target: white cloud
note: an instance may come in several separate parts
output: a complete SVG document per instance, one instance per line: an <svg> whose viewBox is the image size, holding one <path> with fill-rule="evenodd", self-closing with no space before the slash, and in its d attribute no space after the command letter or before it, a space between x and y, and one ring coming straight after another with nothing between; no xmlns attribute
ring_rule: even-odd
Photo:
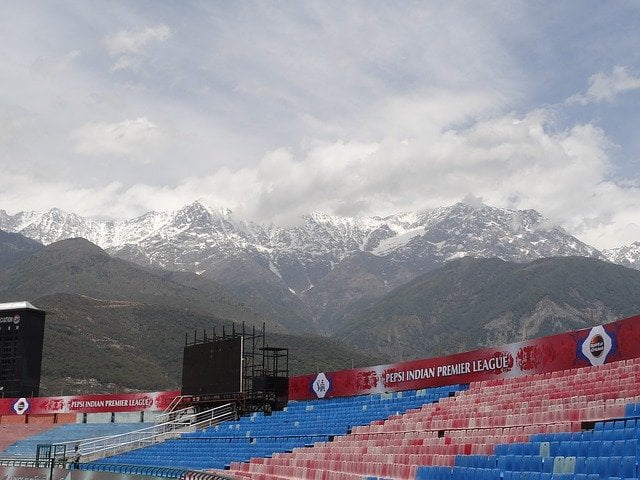
<svg viewBox="0 0 640 480"><path fill-rule="evenodd" d="M423 89L416 93L401 95L390 95L364 109L358 122L354 122L348 127L343 124L341 131L357 138L364 133L373 138L396 138L421 137L437 134L453 125L488 115L498 110L504 101L503 95L490 90L477 87L473 89L461 89L456 91L445 88Z"/></svg>
<svg viewBox="0 0 640 480"><path fill-rule="evenodd" d="M38 57L33 63L31 67L33 72L41 75L46 76L63 72L80 56L80 50L74 50L62 55L44 56Z"/></svg>
<svg viewBox="0 0 640 480"><path fill-rule="evenodd" d="M200 197L258 219L283 220L314 209L343 214L383 214L482 198L486 203L513 208L534 208L600 247L638 240L638 184L611 182L612 175L636 180L638 95L627 95L591 121L588 109L567 109L555 103L584 81L584 72L599 72L571 102L605 102L638 86L639 51L633 13L626 4L592 4L590 9L548 1L541 9L522 3L485 2L477 6L452 2L291 2L279 9L262 2L189 2L150 9L140 3L116 1L107 5L61 1L64 8L51 9L29 2L12 2L0 18L3 41L0 69L0 208L45 210L55 206L87 215L129 217L150 209L171 210ZM551 114L539 105L554 105L561 125L554 125ZM30 172L25 182L17 181L22 172ZM551 28L559 21L567 28Z"/></svg>
<svg viewBox="0 0 640 480"><path fill-rule="evenodd" d="M113 155L120 156L139 155L138 160L148 164L150 157L145 155L150 150L157 148L161 138L160 128L144 116L133 120L126 120L116 123L107 123L101 122L89 123L73 131L70 136L75 143L74 149L76 153L93 156L100 155Z"/></svg>
<svg viewBox="0 0 640 480"><path fill-rule="evenodd" d="M27 211L43 211L58 205L61 210L87 216L96 216L96 212L103 211L104 207L111 203L115 214L128 216L136 214L135 210L123 208L121 204L114 202L122 191L123 185L117 182L110 183L96 188L84 188L69 182L52 182L37 176L20 172L0 175L0 191L4 192L2 199L2 208L10 212ZM50 205L45 210L42 205ZM55 204L50 203L55 199Z"/></svg>
<svg viewBox="0 0 640 480"><path fill-rule="evenodd" d="M617 185L607 179L611 164L607 154L609 143L603 131L591 125L577 125L569 130L553 133L548 112L539 110L523 117L508 115L480 121L467 128L455 129L417 139L367 143L343 142L316 144L297 156L286 150L278 150L264 157L257 168L235 172L226 170L202 179L200 185L190 182L189 186L216 205L221 205L220 196L207 194L224 189L228 205L256 219L279 221L314 210L345 214L381 214L435 207L480 197L488 204L517 209L534 208L596 246L609 246L633 240L636 231L621 232L618 219L626 218L625 223L640 222L640 187Z"/></svg>
<svg viewBox="0 0 640 480"><path fill-rule="evenodd" d="M537 110L525 116L503 115L476 122L467 127L432 133L426 137L378 142L315 142L297 153L289 149L277 149L264 156L255 167L232 169L224 166L211 175L186 177L174 186L155 186L144 182L129 186L114 182L98 189L93 197L88 190L56 185L30 186L23 182L21 198L30 198L29 189L37 189L36 199L48 192L57 198L56 206L76 211L81 204L83 214L98 214L108 210L114 217L132 216L151 210L173 210L200 197L213 206L225 206L259 221L289 222L296 216L315 210L346 215L370 215L437 207L460 201L475 203L481 198L486 204L515 209L534 208L582 239L600 248L606 248L636 241L640 223L640 185L618 185L607 178L611 166L608 154L609 143L602 130L589 124L577 125L567 130L554 133L549 112Z"/></svg>
<svg viewBox="0 0 640 480"><path fill-rule="evenodd" d="M581 93L573 95L567 99L566 103L570 104L575 103L584 105L606 101L612 101L618 94L633 90L640 89L640 77L634 76L628 72L626 67L622 66L616 66L610 75L601 72L593 75L589 79L589 87L586 93Z"/></svg>
<svg viewBox="0 0 640 480"><path fill-rule="evenodd" d="M153 44L166 41L171 35L171 29L166 25L162 24L154 27L149 27L136 31L132 31L124 30L110 36L105 39L105 44L107 48L109 56L115 59L115 63L112 67L112 71L127 69L136 66L140 61L146 55L148 50Z"/></svg>
<svg viewBox="0 0 640 480"><path fill-rule="evenodd" d="M158 41L164 41L169 38L171 31L167 25L159 25L155 27L148 27L142 30L136 31L122 31L107 38L105 41L110 56L114 57L119 55L128 54L141 54L148 47L150 43Z"/></svg>

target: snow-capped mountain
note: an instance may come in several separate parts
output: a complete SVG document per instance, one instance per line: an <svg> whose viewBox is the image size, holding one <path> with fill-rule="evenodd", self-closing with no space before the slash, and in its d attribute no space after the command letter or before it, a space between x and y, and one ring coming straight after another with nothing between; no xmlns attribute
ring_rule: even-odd
<svg viewBox="0 0 640 480"><path fill-rule="evenodd" d="M631 244L612 249L604 250L603 253L609 261L631 268L638 269L640 270L640 242L634 242Z"/></svg>
<svg viewBox="0 0 640 480"><path fill-rule="evenodd" d="M557 226L553 226L534 210L515 211L485 206L472 206L462 203L427 211L395 215L387 217L352 218L313 213L302 218L298 225L287 227L259 224L235 217L231 211L224 209L216 210L196 202L175 212L151 212L131 220L106 222L81 217L54 209L42 214L27 212L10 215L0 209L0 230L19 233L46 244L72 237L83 237L117 256L139 263L174 270L192 271L223 282L240 294L278 315L295 313L296 318L311 316L322 323L331 316L330 325L340 321L334 316L353 303L382 294L420 274L453 259L465 256L496 257L509 261L523 262L550 256L586 256L604 259L603 255Z"/></svg>
<svg viewBox="0 0 640 480"><path fill-rule="evenodd" d="M133 219L116 222L98 221L53 209L45 213L21 212L12 216L0 209L0 229L21 234L46 244L73 237L82 237L114 253L126 249L137 252L137 261L174 269L202 272L208 261L224 256L250 253L262 258L274 273L282 278L281 264L296 260L308 266L310 262L320 262L322 271L329 271L344 258L357 252L367 252L379 257L391 257L395 259L428 258L436 263L465 256L492 257L521 262L543 257L577 255L603 258L601 253L570 235L561 228L550 224L534 210L515 211L484 206L474 207L461 203L433 210L385 217L352 218L313 213L302 218L299 225L291 227L266 226L235 218L230 210L213 210L198 201L172 213L151 212Z"/></svg>

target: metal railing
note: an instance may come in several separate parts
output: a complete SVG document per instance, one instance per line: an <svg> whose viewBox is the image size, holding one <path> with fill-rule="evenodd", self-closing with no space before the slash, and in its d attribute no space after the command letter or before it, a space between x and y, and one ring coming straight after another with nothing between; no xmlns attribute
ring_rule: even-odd
<svg viewBox="0 0 640 480"><path fill-rule="evenodd" d="M0 458L0 466L15 467L34 467L38 466L35 458L24 458L20 459L6 458Z"/></svg>
<svg viewBox="0 0 640 480"><path fill-rule="evenodd" d="M229 403L203 412L186 414L175 420L159 424L131 432L89 440L65 442L60 445L66 445L68 451L74 451L77 444L83 462L94 461L109 456L149 446L179 436L183 433L191 432L217 424L223 421L235 419L236 415L235 404Z"/></svg>
<svg viewBox="0 0 640 480"><path fill-rule="evenodd" d="M121 464L108 464L92 463L92 464L81 466L80 470L91 471L108 472L112 473L140 475L162 478L178 478L184 480L234 480L234 477L221 475L216 473L193 470L182 468L178 468L155 466L145 466Z"/></svg>
<svg viewBox="0 0 640 480"><path fill-rule="evenodd" d="M186 468L178 468L154 466L146 466L122 464L108 464L92 463L90 464L80 465L79 470L86 471L92 471L105 472L117 474L125 474L140 475L163 478L175 478L180 479L184 478L188 471Z"/></svg>
<svg viewBox="0 0 640 480"><path fill-rule="evenodd" d="M167 423L182 419L182 418L193 414L196 411L190 406L178 410L174 410L166 411L160 415L156 416L155 423L158 424Z"/></svg>
<svg viewBox="0 0 640 480"><path fill-rule="evenodd" d="M220 475L215 473L198 471L181 468L176 468L156 466L147 466L120 464L109 464L91 463L93 464L79 466L79 470L105 472L117 474L124 474L141 475L162 478L173 478L185 480L233 480L233 477ZM38 462L34 459L0 459L0 467L7 467L60 468L67 468L76 469L67 463L56 462L51 466L51 460L42 460Z"/></svg>
<svg viewBox="0 0 640 480"><path fill-rule="evenodd" d="M189 399L192 397L188 395L180 395L173 398L173 399L163 412L163 414L159 415L156 420L156 423L163 423L172 419L171 417L173 413L174 413L180 410L174 410L181 404L184 399ZM186 410L191 407L187 407L181 410Z"/></svg>

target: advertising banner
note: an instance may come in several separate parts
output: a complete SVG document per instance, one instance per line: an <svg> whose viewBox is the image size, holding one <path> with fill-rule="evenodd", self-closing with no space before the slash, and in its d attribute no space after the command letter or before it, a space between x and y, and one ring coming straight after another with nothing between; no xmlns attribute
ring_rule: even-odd
<svg viewBox="0 0 640 480"><path fill-rule="evenodd" d="M292 377L289 382L289 400L303 400L417 389L492 379L507 378L562 370L640 357L640 315L595 327L496 347L492 347L441 357L406 362Z"/></svg>
<svg viewBox="0 0 640 480"><path fill-rule="evenodd" d="M175 397L181 395L179 390L172 391L140 393L93 395L46 397L18 398L6 398L0 399L0 415L48 414L67 413L133 412L148 411L160 411L165 409Z"/></svg>

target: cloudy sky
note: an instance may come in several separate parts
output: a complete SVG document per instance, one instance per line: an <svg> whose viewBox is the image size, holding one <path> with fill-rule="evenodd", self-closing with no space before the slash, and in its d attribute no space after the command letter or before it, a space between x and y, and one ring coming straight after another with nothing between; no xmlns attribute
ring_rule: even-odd
<svg viewBox="0 0 640 480"><path fill-rule="evenodd" d="M640 3L636 1L531 2L291 1L275 2L52 1L4 2L0 19L0 167L0 208L9 211L60 209L99 218L129 218L151 210L173 210L198 199L254 219L281 222L311 210L343 215L380 215L441 206L474 196L491 205L516 209L534 208L587 242L604 249L640 239Z"/></svg>

